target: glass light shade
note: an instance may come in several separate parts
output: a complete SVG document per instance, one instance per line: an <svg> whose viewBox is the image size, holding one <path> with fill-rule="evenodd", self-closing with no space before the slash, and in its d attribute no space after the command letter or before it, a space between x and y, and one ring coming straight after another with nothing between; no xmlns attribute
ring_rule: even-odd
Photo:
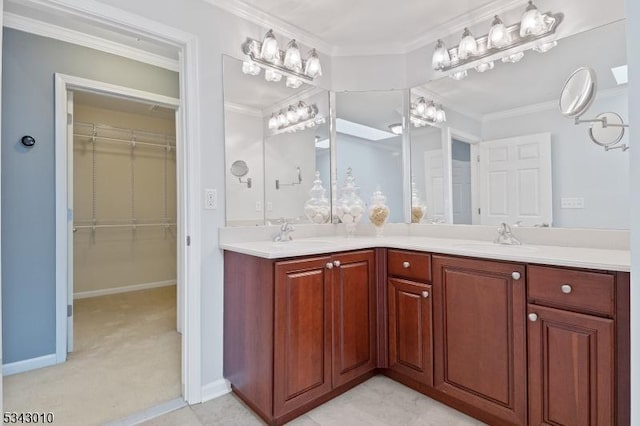
<svg viewBox="0 0 640 426"><path fill-rule="evenodd" d="M318 77L322 75L322 69L319 57L316 50L312 49L310 52L305 64L304 73L308 76L312 78Z"/></svg>
<svg viewBox="0 0 640 426"><path fill-rule="evenodd" d="M442 40L438 40L432 59L432 66L435 70L439 70L450 65L450 61L451 62L449 53L443 41Z"/></svg>
<svg viewBox="0 0 640 426"><path fill-rule="evenodd" d="M455 80L461 80L467 77L468 74L466 70L462 70L464 71L458 71L451 74L450 77Z"/></svg>
<svg viewBox="0 0 640 426"><path fill-rule="evenodd" d="M260 53L260 57L265 60L270 62L274 62L278 59L279 53L279 47L272 30L269 30L265 35L262 44Z"/></svg>
<svg viewBox="0 0 640 426"><path fill-rule="evenodd" d="M274 112L268 122L268 128L272 130L274 130L278 128L278 119Z"/></svg>
<svg viewBox="0 0 640 426"><path fill-rule="evenodd" d="M520 61L524 56L524 52L519 52L502 58L502 62L505 63L516 63Z"/></svg>
<svg viewBox="0 0 640 426"><path fill-rule="evenodd" d="M253 62L251 61L243 61L242 67L242 71L244 74L253 75L258 75L260 72L260 67Z"/></svg>
<svg viewBox="0 0 640 426"><path fill-rule="evenodd" d="M416 113L419 115L424 115L426 111L427 107L427 104L425 99L423 98L425 97L420 97L422 98L419 98L416 104Z"/></svg>
<svg viewBox="0 0 640 426"><path fill-rule="evenodd" d="M506 27L500 18L496 15L495 17L488 35L487 44L488 49L496 48L500 48L504 47L509 44L510 38Z"/></svg>
<svg viewBox="0 0 640 426"><path fill-rule="evenodd" d="M276 71L270 69L266 69L265 72L265 80L271 82L279 82L282 78L282 74Z"/></svg>
<svg viewBox="0 0 640 426"><path fill-rule="evenodd" d="M390 125L389 124L389 128L393 134L397 135L401 135L403 133L402 124L400 123L395 123Z"/></svg>
<svg viewBox="0 0 640 426"><path fill-rule="evenodd" d="M435 121L438 123L442 123L446 121L446 114L441 105L439 107L438 105L437 111L435 117Z"/></svg>
<svg viewBox="0 0 640 426"><path fill-rule="evenodd" d="M301 100L298 104L297 109L297 113L301 120L307 120L309 117L309 109L307 105L303 102Z"/></svg>
<svg viewBox="0 0 640 426"><path fill-rule="evenodd" d="M540 53L545 53L557 46L557 41L554 40L554 41L542 43L539 44L534 47L533 50Z"/></svg>
<svg viewBox="0 0 640 426"><path fill-rule="evenodd" d="M520 30L520 37L535 36L539 35L543 30L544 23L544 19L542 15L532 1L529 1L527 8L521 19Z"/></svg>
<svg viewBox="0 0 640 426"><path fill-rule="evenodd" d="M286 115L282 112L281 112L277 115L278 127L280 127L281 128L287 126L289 123L286 117Z"/></svg>
<svg viewBox="0 0 640 426"><path fill-rule="evenodd" d="M299 88L303 83L303 81L302 80L295 77L287 77L286 80L286 87L290 88L295 89Z"/></svg>
<svg viewBox="0 0 640 426"><path fill-rule="evenodd" d="M434 103L431 101L428 105L425 110L424 117L431 120L435 120L437 109Z"/></svg>
<svg viewBox="0 0 640 426"><path fill-rule="evenodd" d="M465 28L462 38L458 48L458 56L461 60L465 60L470 56L476 55L478 51L478 45L476 40L471 33L468 28Z"/></svg>
<svg viewBox="0 0 640 426"><path fill-rule="evenodd" d="M299 72L302 70L302 61L300 51L295 40L295 39L290 41L288 45L286 50L283 64L287 68L294 71Z"/></svg>
<svg viewBox="0 0 640 426"><path fill-rule="evenodd" d="M476 69L477 72L482 73L486 71L491 70L493 69L495 65L493 61L488 61L490 62L484 62L477 66Z"/></svg>
<svg viewBox="0 0 640 426"><path fill-rule="evenodd" d="M286 117L289 123L294 123L298 121L299 120L299 116L297 112L297 109L290 105L286 113Z"/></svg>

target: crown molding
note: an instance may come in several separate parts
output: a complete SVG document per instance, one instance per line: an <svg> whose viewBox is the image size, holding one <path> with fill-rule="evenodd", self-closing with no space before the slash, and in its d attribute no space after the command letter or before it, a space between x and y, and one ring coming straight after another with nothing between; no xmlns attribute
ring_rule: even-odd
<svg viewBox="0 0 640 426"><path fill-rule="evenodd" d="M482 122L487 122L510 118L518 117L545 111L553 110L558 108L558 100L553 100L539 103L486 114L482 116ZM602 99L624 95L628 93L627 84L615 87L598 91L595 97Z"/></svg>
<svg viewBox="0 0 640 426"><path fill-rule="evenodd" d="M310 32L240 0L202 0L208 3L241 18L258 25L266 29L273 29L275 33L298 41L306 46L315 48L321 52L333 54L334 46Z"/></svg>
<svg viewBox="0 0 640 426"><path fill-rule="evenodd" d="M70 43L116 55L155 66L165 69L177 72L179 71L179 64L178 60L155 54L123 44L115 42L102 38L48 23L9 12L3 13L3 26L9 28L29 33Z"/></svg>
<svg viewBox="0 0 640 426"><path fill-rule="evenodd" d="M225 111L233 112L241 114L246 115L262 118L263 117L263 113L260 109L254 108L239 104L231 102L224 102L224 107Z"/></svg>

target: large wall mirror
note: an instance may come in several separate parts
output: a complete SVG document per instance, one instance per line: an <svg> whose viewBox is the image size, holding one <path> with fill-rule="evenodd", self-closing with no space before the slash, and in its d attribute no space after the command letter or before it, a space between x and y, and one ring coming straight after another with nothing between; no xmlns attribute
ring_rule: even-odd
<svg viewBox="0 0 640 426"><path fill-rule="evenodd" d="M619 21L559 40L556 48L544 54L528 51L520 62L514 64L496 63L495 69L482 73L471 71L465 79L458 81L445 77L412 89L412 107L422 97L443 105L447 121L434 127L414 119L411 128L411 173L414 184L414 202L424 204L427 208L421 223L485 224L492 225L502 222L524 226L545 226L578 228L629 229L629 153L621 150L607 151L590 140L587 126L574 124L573 120L563 117L558 107L558 99L566 79L579 67L587 66L596 70L598 82L596 99L586 115L591 116L610 111L618 113L628 123L626 71L626 45L625 22ZM628 143L626 133L621 143Z"/></svg>
<svg viewBox="0 0 640 426"><path fill-rule="evenodd" d="M226 221L228 226L275 224L285 220L296 223L322 223L330 221L330 204L325 214L309 216L305 212L305 207L318 172L327 191L326 196L330 203L329 124L329 96L328 91L306 84L294 89L286 86L283 78L281 82L267 82L262 75L254 76L242 73L242 61L228 56L223 57L224 76L225 149L226 179Z"/></svg>

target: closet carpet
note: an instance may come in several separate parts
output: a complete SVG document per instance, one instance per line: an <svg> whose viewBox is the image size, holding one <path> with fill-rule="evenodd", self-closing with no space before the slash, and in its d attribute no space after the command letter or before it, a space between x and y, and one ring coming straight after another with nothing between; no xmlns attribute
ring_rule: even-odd
<svg viewBox="0 0 640 426"><path fill-rule="evenodd" d="M14 412L54 412L56 424L71 426L76 425L96 425L123 418L131 414L179 397L181 393L181 337L176 330L176 286L84 299L75 300L75 351L69 355L66 363L4 378L4 410Z"/></svg>

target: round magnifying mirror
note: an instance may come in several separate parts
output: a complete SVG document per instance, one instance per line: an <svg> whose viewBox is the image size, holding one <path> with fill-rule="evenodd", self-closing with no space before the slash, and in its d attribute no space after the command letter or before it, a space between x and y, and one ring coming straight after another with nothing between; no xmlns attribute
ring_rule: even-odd
<svg viewBox="0 0 640 426"><path fill-rule="evenodd" d="M249 171L249 169L246 162L242 160L237 160L232 163L230 171L235 177L241 178L247 175Z"/></svg>
<svg viewBox="0 0 640 426"><path fill-rule="evenodd" d="M604 126L604 123L600 122L596 122L591 127L589 131L590 137L594 143L605 147L615 145L620 142L624 135L624 127L620 127ZM622 125L623 121L622 117L616 113L611 112L600 113L596 118L598 120L606 119L607 124Z"/></svg>
<svg viewBox="0 0 640 426"><path fill-rule="evenodd" d="M585 113L594 101L597 90L597 80L595 71L590 68L582 67L573 72L566 82L561 93L559 103L559 107L562 114L567 117L578 117Z"/></svg>

